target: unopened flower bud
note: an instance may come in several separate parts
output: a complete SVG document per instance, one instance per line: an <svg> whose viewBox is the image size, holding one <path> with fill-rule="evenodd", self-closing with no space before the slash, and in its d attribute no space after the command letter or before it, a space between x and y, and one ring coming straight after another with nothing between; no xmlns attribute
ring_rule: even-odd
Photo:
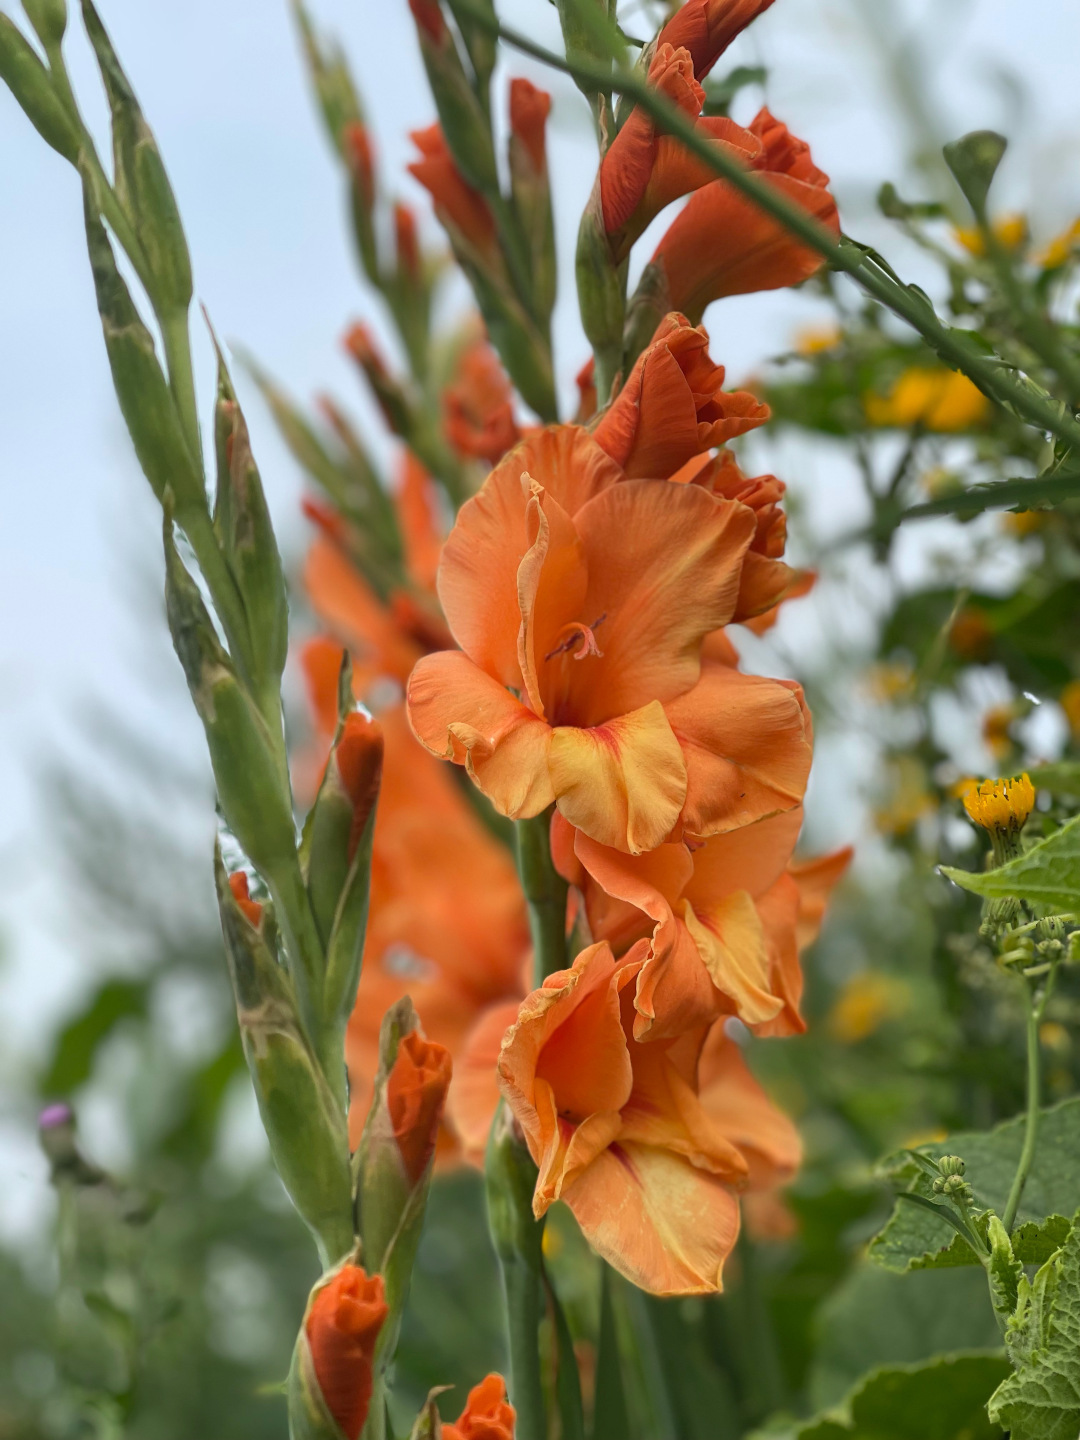
<svg viewBox="0 0 1080 1440"><path fill-rule="evenodd" d="M359 1440L371 1403L376 1345L389 1313L381 1275L369 1275L362 1267L348 1262L318 1283L311 1296L298 1340L289 1381L290 1434L297 1440Z"/></svg>
<svg viewBox="0 0 1080 1440"><path fill-rule="evenodd" d="M66 0L22 0L23 8L41 41L48 48L59 45L65 33L68 18Z"/></svg>
<svg viewBox="0 0 1080 1440"><path fill-rule="evenodd" d="M415 215L411 208L402 202L397 202L393 211L396 255L399 273L411 283L415 285L421 284L423 279L423 268Z"/></svg>
<svg viewBox="0 0 1080 1440"><path fill-rule="evenodd" d="M964 1176L966 1169L966 1165L963 1159L957 1156L949 1155L940 1158L937 1163L941 1176Z"/></svg>
<svg viewBox="0 0 1080 1440"><path fill-rule="evenodd" d="M78 135L56 93L49 72L25 37L7 15L0 14L0 77L11 91L17 102L46 143L72 163L77 163L80 147Z"/></svg>
<svg viewBox="0 0 1080 1440"><path fill-rule="evenodd" d="M358 322L350 327L344 338L345 349L363 371L388 426L395 435L407 438L412 427L408 402L400 384L391 375L368 326Z"/></svg>
<svg viewBox="0 0 1080 1440"><path fill-rule="evenodd" d="M442 1440L514 1440L516 1413L508 1401L505 1380L497 1373L489 1373L482 1382L470 1390L466 1405L457 1421L442 1427Z"/></svg>
<svg viewBox="0 0 1080 1440"><path fill-rule="evenodd" d="M444 1046L425 1040L415 1029L402 1038L387 1082L386 1101L393 1132L410 1184L414 1186L419 1183L433 1158L451 1076L451 1056Z"/></svg>

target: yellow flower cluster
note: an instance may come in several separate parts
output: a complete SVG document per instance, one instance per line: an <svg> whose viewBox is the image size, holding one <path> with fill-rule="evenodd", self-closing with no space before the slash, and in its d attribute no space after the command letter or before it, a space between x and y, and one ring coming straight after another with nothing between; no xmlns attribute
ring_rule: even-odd
<svg viewBox="0 0 1080 1440"><path fill-rule="evenodd" d="M1025 771L1020 777L994 780L988 779L980 783L972 780L962 795L964 807L969 817L981 827L989 831L1020 831L1035 805L1035 789L1028 775Z"/></svg>
<svg viewBox="0 0 1080 1440"><path fill-rule="evenodd" d="M942 368L912 367L900 374L887 397L870 393L864 397L864 411L870 424L879 427L908 427L919 423L927 430L938 432L959 432L985 422L990 410L990 402L965 375Z"/></svg>

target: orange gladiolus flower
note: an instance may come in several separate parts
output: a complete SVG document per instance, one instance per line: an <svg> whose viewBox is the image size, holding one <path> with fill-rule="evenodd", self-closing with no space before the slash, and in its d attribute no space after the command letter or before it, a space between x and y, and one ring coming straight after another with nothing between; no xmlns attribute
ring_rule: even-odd
<svg viewBox="0 0 1080 1440"><path fill-rule="evenodd" d="M736 36L771 5L772 0L687 0L661 30L658 37L658 45L666 43L676 47L685 47L692 54L696 79L702 80Z"/></svg>
<svg viewBox="0 0 1080 1440"><path fill-rule="evenodd" d="M651 261L660 271L667 308L683 312L696 324L709 303L723 296L760 291L797 284L821 268L823 258L791 237L790 233L725 181L716 180L695 192L664 235ZM838 234L840 228L835 202L827 188L829 178L813 164L808 148L763 108L748 129L762 142L762 153L753 163L774 186Z"/></svg>
<svg viewBox="0 0 1080 1440"><path fill-rule="evenodd" d="M412 132L410 137L421 152L421 158L407 166L408 170L431 194L439 220L450 233L462 239L478 253L498 256L495 221L484 197L469 185L457 168L440 126L436 123L426 129Z"/></svg>
<svg viewBox="0 0 1080 1440"><path fill-rule="evenodd" d="M480 332L467 342L457 360L454 377L443 393L444 431L451 446L460 456L484 460L490 465L496 463L520 439L520 432L514 418L511 387L497 355Z"/></svg>
<svg viewBox="0 0 1080 1440"><path fill-rule="evenodd" d="M556 1198L566 1201L591 1245L618 1270L642 1288L661 1294L707 1293L721 1289L723 1264L738 1235L738 1205L732 1186L747 1178L747 1162L706 1113L697 1094L696 1071L704 1032L641 1045L633 1037L632 983L639 967L634 957L616 967L610 947L604 942L582 950L571 969L551 976L521 1004L517 1020L505 1036L498 1064L499 1083L539 1168L532 1208L539 1218Z"/></svg>
<svg viewBox="0 0 1080 1440"><path fill-rule="evenodd" d="M386 1100L393 1131L410 1183L414 1186L420 1181L434 1153L452 1072L451 1056L446 1047L426 1039L415 1029L402 1038L387 1081Z"/></svg>
<svg viewBox="0 0 1080 1440"><path fill-rule="evenodd" d="M479 1384L470 1390L466 1406L456 1423L442 1425L442 1440L513 1440L517 1413L507 1400L505 1381L498 1373L491 1373Z"/></svg>
<svg viewBox="0 0 1080 1440"><path fill-rule="evenodd" d="M715 179L715 173L676 139L659 132L651 116L639 106L634 108L603 158L598 177L600 211L615 261L621 260L654 217L675 200ZM750 162L762 152L761 140L727 117L700 117L705 92L694 77L694 63L689 51L660 40L652 57L648 73L648 83L695 121L700 135Z"/></svg>
<svg viewBox="0 0 1080 1440"><path fill-rule="evenodd" d="M381 1275L368 1276L362 1267L346 1263L315 1294L307 1317L306 1334L315 1373L328 1410L348 1440L357 1440L367 1417L372 1392L374 1352L380 1331L389 1313Z"/></svg>
<svg viewBox="0 0 1080 1440"><path fill-rule="evenodd" d="M561 426L534 433L501 462L459 514L439 568L439 592L448 624L462 650L427 656L414 668L407 691L413 731L433 753L462 765L500 812L513 818L537 815L554 802L571 823L599 842L634 854L657 847L681 827L703 836L755 819L730 785L715 785L729 746L742 731L741 715L716 708L716 686L728 683L700 660L703 640L735 617L743 558L757 528L753 511L737 502L715 498L700 487L629 479L593 439L578 427ZM799 702L788 688L776 687L785 731ZM794 743L805 752L805 733Z"/></svg>
<svg viewBox="0 0 1080 1440"><path fill-rule="evenodd" d="M583 892L591 933L621 953L644 937L649 942L633 989L634 1033L638 1040L666 1039L730 1013L761 1033L788 1034L805 1029L797 1008L801 990L795 934L799 893L787 870L802 821L801 807L791 808L790 796L783 797L787 810L691 848L682 843L664 845L645 855L630 856L597 844L556 817L552 827L553 854L560 872ZM799 776L792 776L792 789L798 789Z"/></svg>
<svg viewBox="0 0 1080 1440"><path fill-rule="evenodd" d="M708 353L709 337L703 328L694 328L680 313L665 316L614 402L607 408L592 434L597 443L620 465L629 478L671 478L690 460L768 421L770 408L748 392L725 392L722 388L726 370L712 361ZM712 485L712 494L723 493Z"/></svg>

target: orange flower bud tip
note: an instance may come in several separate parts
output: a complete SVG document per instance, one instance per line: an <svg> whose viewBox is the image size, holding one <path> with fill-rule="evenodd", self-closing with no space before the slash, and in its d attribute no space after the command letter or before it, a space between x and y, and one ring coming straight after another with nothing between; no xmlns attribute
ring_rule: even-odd
<svg viewBox="0 0 1080 1440"><path fill-rule="evenodd" d="M355 710L346 717L342 734L335 751L336 764L343 784L353 807L353 820L348 852L351 859L378 796L383 760L383 734L378 722L363 711Z"/></svg>
<svg viewBox="0 0 1080 1440"><path fill-rule="evenodd" d="M251 925L257 928L261 922L263 906L250 898L248 875L241 870L232 874L229 878L229 887L237 904Z"/></svg>
<svg viewBox="0 0 1080 1440"><path fill-rule="evenodd" d="M969 817L982 828L993 833L1019 833L1035 805L1035 790L1028 774L1024 773L1017 777L994 780L989 779L979 783L972 782L962 796L964 807Z"/></svg>
<svg viewBox="0 0 1080 1440"><path fill-rule="evenodd" d="M346 1264L315 1295L307 1317L306 1333L315 1372L326 1406L348 1440L357 1440L366 1420L371 1397L373 1360L378 1335L389 1313L381 1275L368 1276L362 1267Z"/></svg>
<svg viewBox="0 0 1080 1440"><path fill-rule="evenodd" d="M409 0L409 8L418 27L433 41L440 42L446 34L448 28L437 0Z"/></svg>
<svg viewBox="0 0 1080 1440"><path fill-rule="evenodd" d="M451 1053L440 1044L427 1040L414 1029L402 1038L387 1081L387 1105L394 1134L410 1183L415 1186L423 1176L434 1153L452 1071Z"/></svg>
<svg viewBox="0 0 1080 1440"><path fill-rule="evenodd" d="M525 78L518 77L511 80L509 105L511 131L523 144L535 171L539 173L544 169L546 161L545 148L545 126L551 107L551 98L548 93L538 88Z"/></svg>
<svg viewBox="0 0 1080 1440"><path fill-rule="evenodd" d="M515 1409L508 1402L505 1382L500 1374L492 1373L470 1391L465 1409L456 1423L442 1425L443 1440L513 1440L516 1417Z"/></svg>
<svg viewBox="0 0 1080 1440"><path fill-rule="evenodd" d="M349 121L343 128L341 139L344 154L355 181L366 201L370 203L374 195L374 174L373 153L369 133L363 123L357 120Z"/></svg>
<svg viewBox="0 0 1080 1440"><path fill-rule="evenodd" d="M338 684L345 651L341 644L329 636L316 636L304 644L299 657L315 722L320 730L329 735L335 733L338 717Z"/></svg>

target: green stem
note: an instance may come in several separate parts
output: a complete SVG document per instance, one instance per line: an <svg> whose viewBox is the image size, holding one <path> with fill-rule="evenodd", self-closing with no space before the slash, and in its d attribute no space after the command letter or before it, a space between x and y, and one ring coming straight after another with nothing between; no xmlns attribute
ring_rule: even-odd
<svg viewBox="0 0 1080 1440"><path fill-rule="evenodd" d="M1031 381L1005 367L998 356L984 354L968 333L942 323L928 298L921 291L898 280L882 260L848 237L839 238L765 179L743 167L739 161L701 137L691 119L649 85L642 76L617 65L612 72L607 65L587 59L568 60L500 22L470 0L459 0L459 5L477 23L516 48L576 78L598 86L602 83L639 104L665 131L679 140L687 150L826 260L830 268L850 275L864 290L916 330L945 363L967 375L992 401L1012 409L1022 420L1071 444L1080 444L1080 422L1065 406Z"/></svg>
<svg viewBox="0 0 1080 1440"><path fill-rule="evenodd" d="M1036 1007L1030 987L1027 987L1027 1113L1023 1146L1003 1217L1004 1229L1011 1233L1034 1158L1037 1141L1040 1112L1040 1072L1039 1021L1042 1007Z"/></svg>
<svg viewBox="0 0 1080 1440"><path fill-rule="evenodd" d="M154 306L160 326L168 373L169 383L187 444L198 473L203 474L203 456L186 309L163 312Z"/></svg>
<svg viewBox="0 0 1080 1440"><path fill-rule="evenodd" d="M501 1271L507 1314L507 1332L510 1363L510 1395L517 1412L516 1440L547 1440L547 1421L539 1342L540 1325L546 1311L541 1243L544 1225L533 1216L532 1201L537 1171L506 1103L501 1101L489 1136L485 1167L489 1228Z"/></svg>
<svg viewBox="0 0 1080 1440"><path fill-rule="evenodd" d="M534 949L534 983L538 988L548 975L568 967L569 959L566 932L566 908L568 885L555 869L550 852L550 827L553 806L538 816L516 822L516 854L519 875L527 903L530 928Z"/></svg>

